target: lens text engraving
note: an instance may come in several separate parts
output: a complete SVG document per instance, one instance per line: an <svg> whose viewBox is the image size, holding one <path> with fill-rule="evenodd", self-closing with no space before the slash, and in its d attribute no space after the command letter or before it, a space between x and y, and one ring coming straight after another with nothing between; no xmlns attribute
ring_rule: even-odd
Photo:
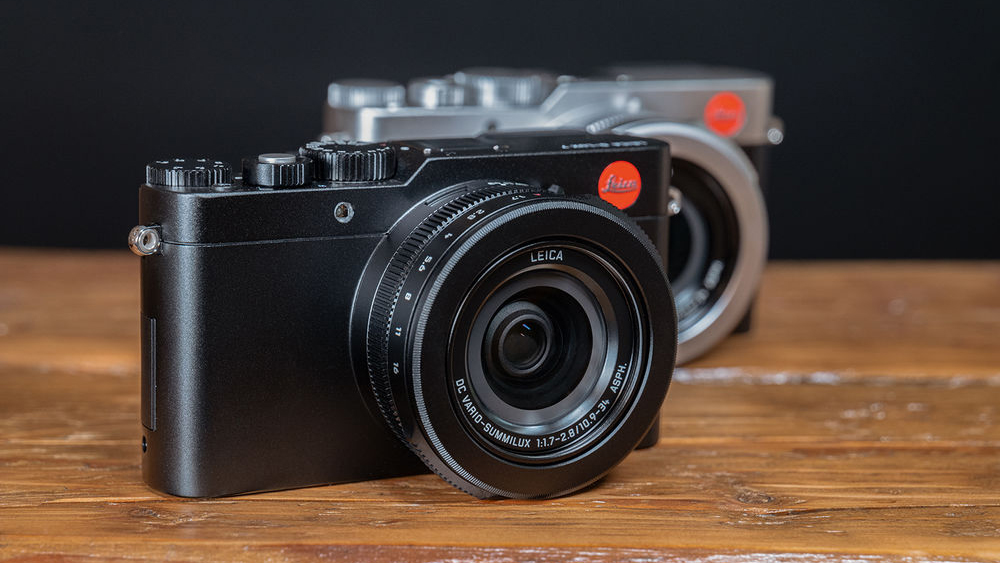
<svg viewBox="0 0 1000 563"><path fill-rule="evenodd" d="M625 364L621 364L617 366L617 367L613 376L611 384L608 389L617 394L620 389L623 382L624 377L628 370L629 365Z"/></svg>
<svg viewBox="0 0 1000 563"><path fill-rule="evenodd" d="M530 259L531 263L563 261L563 251L556 249L544 249L535 251L530 254Z"/></svg>

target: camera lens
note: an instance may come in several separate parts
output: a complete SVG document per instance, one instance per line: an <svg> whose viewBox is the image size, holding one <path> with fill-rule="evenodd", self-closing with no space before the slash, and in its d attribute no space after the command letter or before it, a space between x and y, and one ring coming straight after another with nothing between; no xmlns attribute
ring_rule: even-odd
<svg viewBox="0 0 1000 563"><path fill-rule="evenodd" d="M375 289L363 339L373 393L390 427L428 466L456 486L479 497L539 498L569 493L598 479L635 447L655 419L669 383L676 350L676 320L671 292L654 246L632 221L603 202L537 191L523 185L481 181L463 185L436 197L437 206L418 207L398 223L369 265Z"/></svg>
<svg viewBox="0 0 1000 563"><path fill-rule="evenodd" d="M721 298L733 273L739 249L738 227L734 209L716 179L699 167L689 162L679 160L674 162L673 182L685 195L684 209L671 221L668 277L675 291L681 331L689 330L713 310Z"/></svg>
<svg viewBox="0 0 1000 563"><path fill-rule="evenodd" d="M592 350L595 330L591 325L598 312L592 303L581 304L570 292L586 292L584 287L574 287L572 276L535 272L495 288L493 296L484 296L484 305L472 323L467 342L468 373L480 399L487 410L509 424L540 418L537 413L566 399L579 385L586 375L590 356L580 352ZM603 327L595 329L598 336L603 335ZM475 348L481 342L481 356Z"/></svg>
<svg viewBox="0 0 1000 563"><path fill-rule="evenodd" d="M671 184L684 194L682 209L670 222L668 252L670 282L674 290L679 321L679 341L678 362L684 363L706 352L732 333L747 316L762 275L767 256L767 215L756 170L746 153L729 139L724 139L696 125L656 120L641 120L614 129L635 136L660 138L670 143L673 172Z"/></svg>
<svg viewBox="0 0 1000 563"><path fill-rule="evenodd" d="M501 412L507 408L533 410L543 409L561 401L578 385L586 370L588 358L571 352L591 349L592 335L585 311L567 294L557 290L536 288L520 292L500 308L488 323L482 343L481 366L471 366L476 380L485 382L490 388L484 393ZM484 320L490 312L480 312L471 332L476 336L481 332ZM477 345L474 337L469 339L469 346ZM473 352L470 357L480 357Z"/></svg>
<svg viewBox="0 0 1000 563"><path fill-rule="evenodd" d="M508 372L517 375L528 375L536 368L539 360L548 347L548 338L539 319L524 318L515 320L513 325L507 327L501 337L500 357L501 361Z"/></svg>

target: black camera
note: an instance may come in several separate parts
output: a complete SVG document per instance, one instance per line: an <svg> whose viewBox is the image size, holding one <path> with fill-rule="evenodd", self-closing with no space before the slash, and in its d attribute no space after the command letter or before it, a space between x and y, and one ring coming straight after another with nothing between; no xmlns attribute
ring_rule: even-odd
<svg viewBox="0 0 1000 563"><path fill-rule="evenodd" d="M678 333L674 301L662 266L669 218L679 205L669 188L670 154L664 142L612 135L550 132L384 143L309 143L294 153L268 153L243 161L242 176L234 178L228 164L212 159L170 159L150 163L140 194L140 224L130 234L130 245L141 259L143 477L151 487L180 496L215 496L416 474L433 470L454 486L478 497L542 498L569 493L598 480L638 445L656 443L658 414L674 367Z"/></svg>

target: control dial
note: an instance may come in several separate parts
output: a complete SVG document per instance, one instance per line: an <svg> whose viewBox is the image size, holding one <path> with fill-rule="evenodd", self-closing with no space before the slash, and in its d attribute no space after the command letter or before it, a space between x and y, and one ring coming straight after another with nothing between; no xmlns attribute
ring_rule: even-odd
<svg viewBox="0 0 1000 563"><path fill-rule="evenodd" d="M301 155L310 158L314 161L314 176L318 181L359 182L383 180L394 176L396 167L396 156L392 147L385 143L335 142L314 141L299 149Z"/></svg>
<svg viewBox="0 0 1000 563"><path fill-rule="evenodd" d="M414 106L430 108L453 106L462 106L466 101L466 88L448 79L438 78L421 78L413 80L409 83L407 97L410 104Z"/></svg>
<svg viewBox="0 0 1000 563"><path fill-rule="evenodd" d="M400 84L391 81L372 79L345 79L329 84L328 89L328 103L331 107L350 108L399 106L404 104L407 90Z"/></svg>
<svg viewBox="0 0 1000 563"><path fill-rule="evenodd" d="M524 106L539 104L552 90L556 84L556 78L553 74L543 71L524 69L494 68L470 68L455 73L454 80L456 84L466 87L472 92L474 98L473 102L484 107Z"/></svg>
<svg viewBox="0 0 1000 563"><path fill-rule="evenodd" d="M243 159L242 166L244 184L265 187L293 187L305 185L312 179L313 168L311 159L307 157L288 153L265 153L256 157Z"/></svg>
<svg viewBox="0 0 1000 563"><path fill-rule="evenodd" d="M176 158L154 161L146 166L146 183L152 186L159 186L175 188L195 188L229 186L232 180L232 174L230 165L213 159L199 158Z"/></svg>

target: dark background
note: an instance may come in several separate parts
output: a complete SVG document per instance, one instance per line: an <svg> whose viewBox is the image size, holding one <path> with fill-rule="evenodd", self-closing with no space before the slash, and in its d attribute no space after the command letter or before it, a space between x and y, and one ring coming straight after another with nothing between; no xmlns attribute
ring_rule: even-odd
<svg viewBox="0 0 1000 563"><path fill-rule="evenodd" d="M1000 184L994 171L1000 162L998 103L1000 92L999 4L899 2L656 2L636 3L599 1L458 3L450 6L419 2L325 2L303 3L247 1L228 7L167 2L158 9L138 3L4 2L0 23L3 186L0 190L0 244L124 248L127 231L136 223L137 193L147 161L168 156L207 155L233 162L242 156L299 145L319 134L327 82L339 77L366 76L397 79L442 74L473 65L532 66L581 75L598 66L624 60L677 60L744 66L769 72L776 80L775 112L786 122L786 141L773 151L769 199L773 258L1000 258Z"/></svg>

